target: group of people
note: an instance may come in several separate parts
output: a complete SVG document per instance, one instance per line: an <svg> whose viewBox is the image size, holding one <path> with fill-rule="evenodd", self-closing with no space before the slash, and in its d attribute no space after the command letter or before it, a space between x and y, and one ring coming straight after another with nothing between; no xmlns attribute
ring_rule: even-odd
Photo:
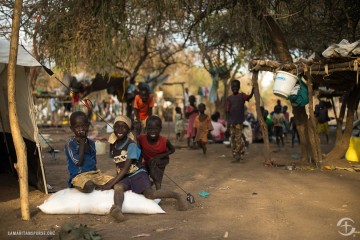
<svg viewBox="0 0 360 240"><path fill-rule="evenodd" d="M243 136L243 124L245 120L245 102L250 100L253 95L253 88L250 95L240 92L240 80L232 80L231 85L232 94L227 98L226 109L226 127L224 120L221 120L219 112L215 112L211 117L206 114L206 106L203 102L196 106L196 99L194 95L190 95L183 115L180 107L175 107L175 128L176 140L181 140L186 132L187 144L189 148L198 148L202 149L204 155L206 155L209 136L216 141L220 141L225 139L225 131L229 132L234 162L240 162L245 153L245 147L246 141ZM139 135L144 127L146 119L152 115L152 110L154 106L153 94L150 94L149 88L144 84L139 84L137 96L132 95L134 87L132 83L132 90L128 92L131 102L134 114L135 134ZM185 126L185 119L188 121L187 128Z"/></svg>
<svg viewBox="0 0 360 240"><path fill-rule="evenodd" d="M169 155L175 152L175 148L167 138L161 135L162 121L158 116L152 115L153 100L147 88L140 88L140 93L134 98L134 105L135 121L124 115L117 116L114 121L113 130L108 140L110 144L110 155L114 162L116 172L115 176L104 175L97 167L97 163L95 143L88 136L90 120L86 113L79 111L73 112L70 117L70 128L74 134L65 145L65 151L68 164L69 177L68 182L68 187L73 187L84 193L91 193L94 189L101 190L114 189L114 203L110 210L110 214L116 221L121 222L126 220L121 210L124 199L124 192L128 190L141 194L150 199L157 199L172 198L178 201L178 210L187 210L187 197L174 191L162 190L161 185L165 169L169 161ZM233 93L227 100L227 121L231 136L233 157L235 162L239 162L244 157L243 144L241 136L242 124L244 120L244 103L252 97L253 90L250 95L239 93L241 81L233 80L231 86ZM193 123L187 130L188 138L194 138L194 140L206 155L206 146L208 133L213 129L210 118L205 112L206 106L202 103L195 107L195 97L190 95L189 100L190 104L185 112L185 116ZM178 117L182 118L181 111ZM155 185L155 191L151 186Z"/></svg>
<svg viewBox="0 0 360 240"><path fill-rule="evenodd" d="M293 148L296 138L299 144L300 143L300 139L294 115L293 117L289 117L288 107L286 105L282 106L281 104L281 100L277 100L277 103L274 107L274 111L269 114L267 110L263 109L263 116L266 123L267 124L269 140L271 142L274 136L279 150L284 146L284 138L286 139L289 132L291 135L291 144ZM324 101L320 100L318 104L315 107L314 114L316 118L316 129L320 138L323 133L326 139L326 143L330 142L329 141L328 130L328 121L330 121L328 114L328 109Z"/></svg>
<svg viewBox="0 0 360 240"><path fill-rule="evenodd" d="M141 134L136 137L134 135L134 130L131 119L126 116L117 116L114 121L113 130L108 140L110 144L110 154L115 164L116 174L114 177L103 174L97 167L96 151L94 141L88 138L88 134L90 123L89 119L84 112L78 111L71 114L70 119L70 127L74 135L65 146L69 175L68 186L73 187L85 193L91 192L95 189L100 190L105 190L114 189L114 203L110 210L110 215L118 222L123 222L125 218L121 210L124 199L124 192L130 190L138 194L142 194L149 199L157 199L172 198L177 200L178 204L178 210L187 210L187 197L175 192L161 189L161 184L166 165L169 163L169 155L175 152L175 149L168 139L160 135L162 128L162 120L157 116L150 116L146 119L145 126L146 134ZM156 185L153 191L152 184Z"/></svg>
<svg viewBox="0 0 360 240"><path fill-rule="evenodd" d="M178 193L161 189L161 185L165 169L169 161L169 155L175 152L175 148L167 138L161 135L162 127L162 122L161 118L152 114L154 103L153 96L145 85L139 87L139 92L133 99L134 119L121 115L115 118L113 130L108 140L110 144L110 156L115 162L116 176L109 176L102 173L97 167L95 142L88 138L90 119L84 112L80 111L73 112L70 117L70 127L74 135L65 146L65 151L68 163L68 170L70 174L68 182L68 187L74 187L83 192L88 193L95 189L102 190L114 189L114 204L110 210L110 215L120 222L126 220L121 210L124 199L124 192L128 190L141 194L150 199L173 198L177 200L179 210L187 210L187 197ZM205 113L206 109L205 104L201 103L197 106L195 96L191 95L188 99L189 103L185 110L185 117L188 121L188 128L184 129L184 119L180 107L176 108L175 125L176 139L182 138L186 129L187 143L189 147L199 146L206 156L208 137L211 131L217 139L223 138L227 129L230 134L231 149L234 163L238 163L244 158L245 150L245 141L243 137L243 129L246 116L245 102L252 99L254 88L249 95L240 91L240 80L231 80L231 86L232 94L226 99L226 127L223 121L219 121L220 116L218 111L210 117ZM279 99L274 111L270 114L263 108L263 116L268 126L269 131L273 131L279 148L284 145L284 129L290 126L293 135L291 144L294 144L294 134L298 135L294 118L289 119L286 106L282 107ZM329 119L322 102L317 106L314 113L318 118L319 128L326 128L326 124ZM154 184L156 190L151 189Z"/></svg>
<svg viewBox="0 0 360 240"><path fill-rule="evenodd" d="M274 137L279 151L285 145L284 140L288 138L288 134L291 134L291 144L293 148L296 140L300 142L299 134L298 133L294 116L290 117L288 110L288 106L284 105L283 107L281 104L281 100L277 99L277 103L274 107L273 111L270 114L266 109L262 108L262 111L265 123L266 123L268 131L269 142L272 142Z"/></svg>
<svg viewBox="0 0 360 240"><path fill-rule="evenodd" d="M216 141L220 141L224 140L226 131L229 131L232 153L234 159L233 162L237 163L244 158L245 150L245 141L243 137L243 124L245 120L245 102L250 100L253 95L253 88L249 95L242 92L240 92L240 81L235 79L231 81L231 85L232 95L229 96L226 101L226 128L225 125L225 121L220 119L220 115L217 111L209 117L205 112L206 108L205 104L201 103L197 106L195 105L196 99L193 95L189 96L189 104L185 110L185 117L188 121L188 125L186 134L187 138L187 144L189 148L193 148L200 147L206 155L207 148L206 146L210 136Z"/></svg>

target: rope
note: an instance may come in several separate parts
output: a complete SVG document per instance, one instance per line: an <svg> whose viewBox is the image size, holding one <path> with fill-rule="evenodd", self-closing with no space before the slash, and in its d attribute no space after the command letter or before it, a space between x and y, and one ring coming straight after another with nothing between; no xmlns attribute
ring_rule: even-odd
<svg viewBox="0 0 360 240"><path fill-rule="evenodd" d="M165 173L163 174L170 180L180 189L181 189L184 193L189 194L182 188L173 180Z"/></svg>
<svg viewBox="0 0 360 240"><path fill-rule="evenodd" d="M52 152L53 151L55 150L49 143L41 133L39 131L39 134L50 148Z"/></svg>

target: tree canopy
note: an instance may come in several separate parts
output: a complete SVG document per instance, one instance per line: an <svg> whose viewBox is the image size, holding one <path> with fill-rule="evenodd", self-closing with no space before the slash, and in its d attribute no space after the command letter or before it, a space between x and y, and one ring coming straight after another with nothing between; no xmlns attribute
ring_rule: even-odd
<svg viewBox="0 0 360 240"><path fill-rule="evenodd" d="M140 70L153 71L162 71L169 65L177 63L175 55L186 48L200 52L205 57L207 52L231 47L232 51L228 54L246 53L240 57L257 58L274 58L273 46L266 30L268 17L274 19L279 26L293 55L307 54L311 52L320 52L326 48L327 44L339 42L342 38L354 41L360 37L359 23L360 15L360 2L356 0L297 0L291 1L277 0L273 1L263 0L250 1L246 0L164 0L152 1L136 0L132 1L96 0L79 1L75 0L62 1L56 0L28 0L23 2L23 15L21 21L21 27L26 37L32 40L41 60L50 59L55 62L57 66L68 70L82 63L94 71L108 71L117 66L127 75L137 74ZM9 38L14 0L4 0L0 10L2 16L1 35ZM199 51L200 43L203 48Z"/></svg>

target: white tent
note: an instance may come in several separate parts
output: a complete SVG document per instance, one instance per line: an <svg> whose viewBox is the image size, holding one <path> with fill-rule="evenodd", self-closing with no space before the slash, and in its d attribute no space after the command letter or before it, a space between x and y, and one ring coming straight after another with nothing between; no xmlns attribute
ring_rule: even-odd
<svg viewBox="0 0 360 240"><path fill-rule="evenodd" d="M47 193L46 183L42 160L41 148L38 139L38 129L35 120L35 108L30 83L28 77L28 72L26 67L41 67L41 64L34 58L20 45L18 49L16 72L16 102L17 111L21 133L24 139L27 149L29 180L29 184ZM10 125L8 113L7 72L7 65L9 60L10 42L0 38L0 85L1 89L0 100L0 136L1 141L0 144L0 172L11 172L16 173L13 168L13 163L16 162L16 154L11 135Z"/></svg>

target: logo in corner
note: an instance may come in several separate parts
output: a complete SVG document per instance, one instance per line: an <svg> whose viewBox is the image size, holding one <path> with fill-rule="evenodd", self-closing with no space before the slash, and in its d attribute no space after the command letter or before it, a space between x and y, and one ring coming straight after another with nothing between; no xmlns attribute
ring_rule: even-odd
<svg viewBox="0 0 360 240"><path fill-rule="evenodd" d="M356 228L351 225L352 224L355 222L350 218L346 218L348 217L340 219L337 223L337 227L340 227L341 229L341 231L337 231L343 236L349 236L355 233Z"/></svg>

